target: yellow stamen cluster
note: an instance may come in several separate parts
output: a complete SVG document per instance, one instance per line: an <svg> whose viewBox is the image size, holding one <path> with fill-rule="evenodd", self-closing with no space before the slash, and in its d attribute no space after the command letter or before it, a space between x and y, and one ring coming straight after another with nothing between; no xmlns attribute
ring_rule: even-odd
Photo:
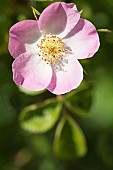
<svg viewBox="0 0 113 170"><path fill-rule="evenodd" d="M39 45L37 45L39 49L39 56L40 56L43 58L41 59L47 62L47 64L51 64L56 63L60 60L58 59L63 59L63 57L66 51L64 43L63 43L61 38L60 38L55 35L50 34L48 35L44 35Z"/></svg>

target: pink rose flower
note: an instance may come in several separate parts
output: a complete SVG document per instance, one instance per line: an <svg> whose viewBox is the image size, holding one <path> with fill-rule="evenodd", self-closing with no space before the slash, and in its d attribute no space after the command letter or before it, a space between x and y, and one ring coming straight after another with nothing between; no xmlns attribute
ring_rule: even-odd
<svg viewBox="0 0 113 170"><path fill-rule="evenodd" d="M9 42L9 49L10 53L15 59L12 66L13 74L13 79L16 84L21 86L29 90L37 91L42 90L46 88L51 92L55 94L63 94L68 92L78 87L83 79L83 69L81 65L78 60L92 57L97 51L100 45L99 41L99 37L95 27L92 23L84 19L80 18L80 14L76 7L76 5L72 3L57 2L50 5L44 10L40 16L38 21L34 20L27 20L19 22L11 27L10 31Z"/></svg>

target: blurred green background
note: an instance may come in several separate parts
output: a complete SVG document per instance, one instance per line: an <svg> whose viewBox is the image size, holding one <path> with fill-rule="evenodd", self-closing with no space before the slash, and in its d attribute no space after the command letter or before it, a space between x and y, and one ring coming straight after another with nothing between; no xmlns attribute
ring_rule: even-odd
<svg viewBox="0 0 113 170"><path fill-rule="evenodd" d="M84 74L84 81L78 89L63 98L67 99L65 102L66 110L63 106L59 120L61 119L60 123L57 128L58 121L53 127L54 121L53 121L50 130L44 133L40 134L35 133L35 134L28 132L21 127L18 119L21 111L25 107L32 104L43 102L49 98L55 98L55 95L50 94L48 91L37 95L30 95L23 92L16 86L12 80L12 74L11 67L13 60L8 51L8 31L12 25L19 21L27 19L34 19L31 7L32 6L40 12L53 1L5 0L0 0L0 170L75 170L113 170L113 33L99 33L101 44L99 51L94 57L89 60L82 60L81 62L87 74ZM68 0L64 2L75 2L79 10L83 10L82 17L91 21L95 25L97 29L106 28L113 30L113 0L75 0L77 1ZM69 122L65 123L62 132L62 139L54 139L54 135L60 133L60 128L64 121L61 117L65 112L72 116L76 120L77 126L69 117ZM74 140L75 153L71 156L71 150L72 141ZM57 113L60 106L56 107L58 108L53 107L53 115L57 117ZM52 113L52 111L48 104L44 109ZM57 145L57 144L62 144L60 150ZM44 108L40 108L40 114ZM72 129L68 127L70 122ZM55 146L56 148L53 148L53 141ZM79 141L76 140L79 135ZM86 138L87 144L84 144ZM41 121L44 125L45 122ZM63 140L64 145L62 143Z"/></svg>

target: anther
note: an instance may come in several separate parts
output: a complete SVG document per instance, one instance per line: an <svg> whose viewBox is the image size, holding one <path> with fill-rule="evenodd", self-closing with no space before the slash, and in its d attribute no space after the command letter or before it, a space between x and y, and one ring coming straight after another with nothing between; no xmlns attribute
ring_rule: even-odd
<svg viewBox="0 0 113 170"><path fill-rule="evenodd" d="M52 35L50 32L50 34L46 36L45 34L41 40L40 44L37 45L37 48L38 46L40 52L39 56L42 56L42 60L46 61L47 64L58 63L57 61L60 59L63 59L63 57L66 51L65 46L65 44L61 41L63 40L55 35Z"/></svg>

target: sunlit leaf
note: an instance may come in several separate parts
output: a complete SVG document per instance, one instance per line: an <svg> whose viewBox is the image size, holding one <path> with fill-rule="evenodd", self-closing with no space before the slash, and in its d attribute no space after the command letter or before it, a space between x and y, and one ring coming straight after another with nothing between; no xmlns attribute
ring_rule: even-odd
<svg viewBox="0 0 113 170"><path fill-rule="evenodd" d="M70 159L78 157L81 157L85 155L87 151L85 136L84 135L78 124L69 116L65 116L67 117L63 117L58 125L55 135L54 143L53 148L54 146L54 150L56 154L56 155L63 159Z"/></svg>
<svg viewBox="0 0 113 170"><path fill-rule="evenodd" d="M20 115L20 123L22 128L30 132L35 133L42 133L47 131L51 129L54 125L55 124L59 117L62 106L62 104L57 102L56 100L50 99L52 100L48 100L48 101L38 105L38 104L31 105L23 109L23 110Z"/></svg>

